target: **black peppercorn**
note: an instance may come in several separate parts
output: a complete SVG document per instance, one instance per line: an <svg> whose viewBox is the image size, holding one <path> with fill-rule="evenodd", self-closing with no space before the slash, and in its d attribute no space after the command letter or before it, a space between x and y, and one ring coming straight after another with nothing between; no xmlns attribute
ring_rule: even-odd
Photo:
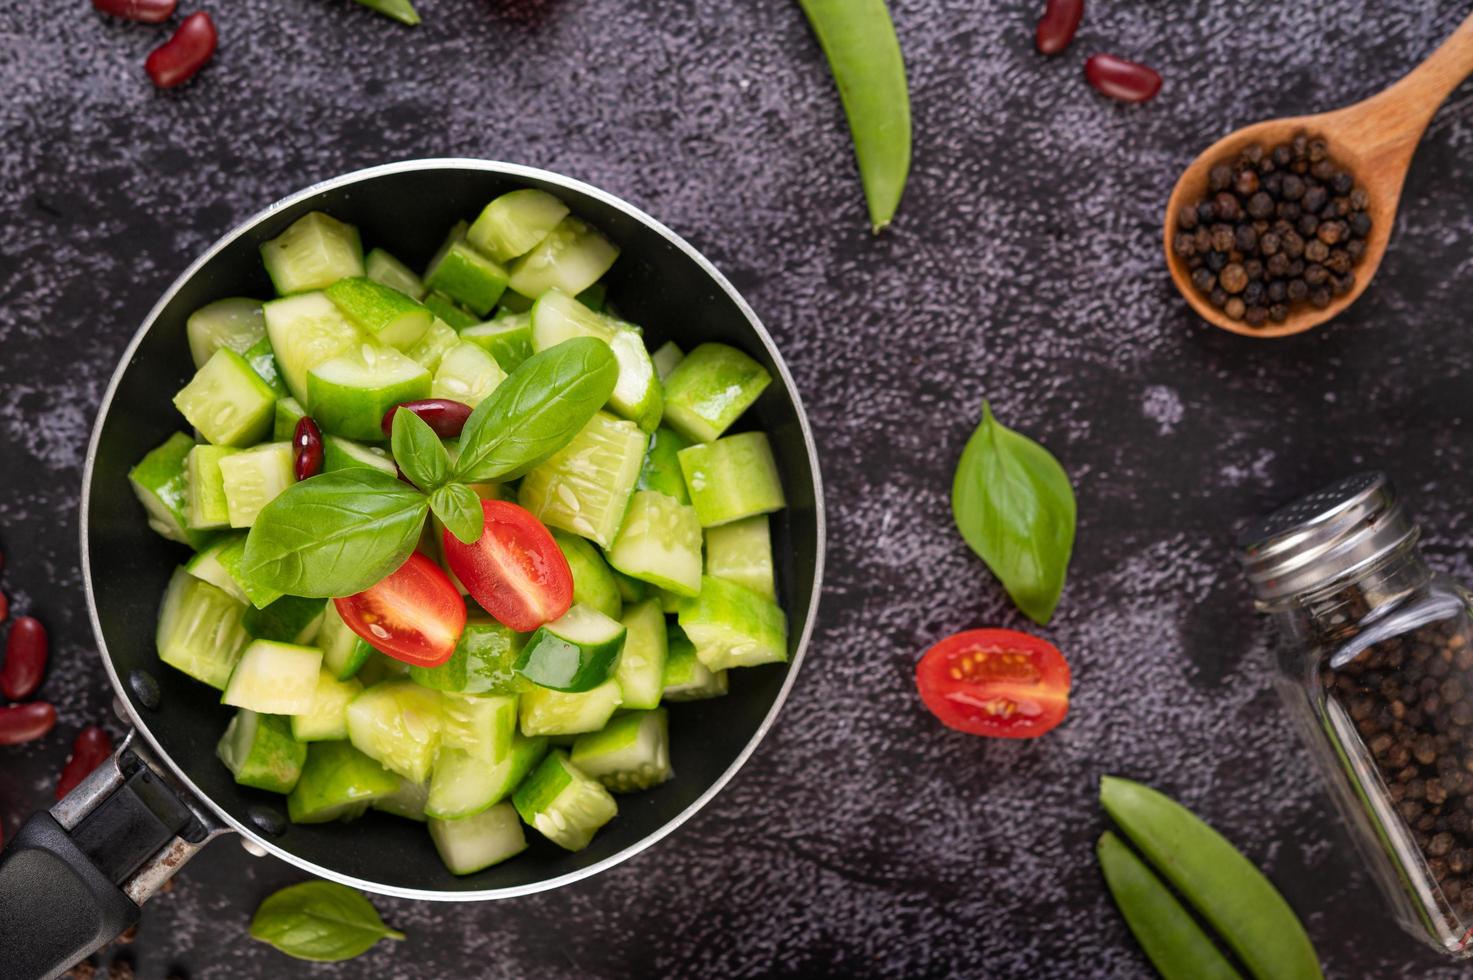
<svg viewBox="0 0 1473 980"><path fill-rule="evenodd" d="M1348 224L1350 232L1357 237L1365 237L1369 234L1372 224L1370 215L1362 211L1349 215Z"/></svg>
<svg viewBox="0 0 1473 980"><path fill-rule="evenodd" d="M1194 237L1189 234L1182 233L1175 236L1173 240L1173 251L1177 256L1185 258L1195 256L1195 251Z"/></svg>
<svg viewBox="0 0 1473 980"><path fill-rule="evenodd" d="M1331 181L1337 172L1332 162L1326 159L1315 162L1312 162L1309 171L1310 176L1322 181Z"/></svg>
<svg viewBox="0 0 1473 980"><path fill-rule="evenodd" d="M1272 156L1277 166L1281 169L1288 166L1294 159L1294 153L1291 147L1285 144L1281 144L1273 149Z"/></svg>
<svg viewBox="0 0 1473 980"><path fill-rule="evenodd" d="M1303 279L1296 278L1289 281L1287 288L1287 295L1290 302L1296 302L1304 300L1309 295L1309 287Z"/></svg>
<svg viewBox="0 0 1473 980"><path fill-rule="evenodd" d="M1293 259L1290 263L1287 273L1288 277L1293 278L1301 276L1305 267L1305 263L1303 259Z"/></svg>
<svg viewBox="0 0 1473 980"><path fill-rule="evenodd" d="M1323 266L1316 264L1310 264L1305 269L1303 275L1303 280L1311 286L1318 286L1324 284L1329 279L1329 274Z"/></svg>
<svg viewBox="0 0 1473 980"><path fill-rule="evenodd" d="M1310 302L1316 307L1320 309L1324 309L1330 304L1331 298L1331 293L1329 289L1323 287L1313 290L1310 294Z"/></svg>
<svg viewBox="0 0 1473 980"><path fill-rule="evenodd" d="M1226 252L1213 250L1209 252L1205 259L1205 264L1208 269L1215 273L1220 272L1228 263L1228 256Z"/></svg>
<svg viewBox="0 0 1473 980"><path fill-rule="evenodd" d="M1367 191L1363 188L1354 188L1349 194L1349 204L1354 211L1363 211L1367 208L1369 201L1369 196Z"/></svg>
<svg viewBox="0 0 1473 980"><path fill-rule="evenodd" d="M1268 283L1267 290L1267 296L1270 303L1275 304L1284 302L1287 298L1287 284L1280 279L1276 279Z"/></svg>
<svg viewBox="0 0 1473 980"><path fill-rule="evenodd" d="M1305 241L1297 232L1291 231L1283 237L1282 251L1290 260L1295 259L1304 254Z"/></svg>
<svg viewBox="0 0 1473 980"><path fill-rule="evenodd" d="M1304 256L1307 261L1314 263L1323 262L1328 256L1330 247L1318 238L1315 238L1308 241L1304 248Z"/></svg>
<svg viewBox="0 0 1473 980"><path fill-rule="evenodd" d="M1328 258L1322 263L1328 270L1337 275L1342 275L1349 271L1352 263L1348 254L1344 249L1332 249Z"/></svg>
<svg viewBox="0 0 1473 980"><path fill-rule="evenodd" d="M1210 200L1203 200L1196 205L1197 215L1200 224L1208 224L1214 220L1214 211L1213 206Z"/></svg>
<svg viewBox="0 0 1473 980"><path fill-rule="evenodd" d="M1290 201L1281 201L1276 205L1275 212L1277 217L1285 220L1292 221L1298 218L1301 212L1301 209L1297 202Z"/></svg>
<svg viewBox="0 0 1473 980"><path fill-rule="evenodd" d="M1297 201L1303 197L1306 189L1304 180L1297 175L1291 174L1285 177L1282 184L1282 196L1288 201Z"/></svg>
<svg viewBox="0 0 1473 980"><path fill-rule="evenodd" d="M1343 295L1347 294L1353 290L1355 283L1354 272L1343 275L1335 279L1333 284L1335 295Z"/></svg>
<svg viewBox="0 0 1473 980"><path fill-rule="evenodd" d="M1259 235L1251 225L1242 224L1236 227L1234 245L1237 250L1246 254L1254 251L1258 244Z"/></svg>
<svg viewBox="0 0 1473 980"><path fill-rule="evenodd" d="M1250 197L1246 208L1249 215L1256 219L1266 219L1274 214L1274 204L1273 199L1267 191L1260 190Z"/></svg>
<svg viewBox="0 0 1473 980"><path fill-rule="evenodd" d="M1257 281L1262 279L1265 271L1263 262L1255 258L1250 258L1243 262L1244 269L1250 281Z"/></svg>
<svg viewBox="0 0 1473 980"><path fill-rule="evenodd" d="M1210 189L1214 192L1225 191L1231 183L1233 178L1232 170L1227 164L1217 164L1209 170L1208 180Z"/></svg>
<svg viewBox="0 0 1473 980"><path fill-rule="evenodd" d="M1336 195L1347 195L1352 192L1354 185L1354 179L1348 172L1340 171L1333 174L1330 180L1330 184L1331 188Z"/></svg>
<svg viewBox="0 0 1473 980"><path fill-rule="evenodd" d="M1291 263L1288 257L1284 253L1280 252L1269 257L1265 264L1265 271L1276 280L1288 275Z"/></svg>
<svg viewBox="0 0 1473 980"><path fill-rule="evenodd" d="M1261 306L1250 306L1246 309L1245 316L1245 321L1249 326L1256 327L1260 327L1266 322L1268 315L1268 310Z"/></svg>
<svg viewBox="0 0 1473 980"><path fill-rule="evenodd" d="M1235 245L1236 237L1233 226L1219 223L1212 226L1210 230L1212 248L1217 251L1224 252L1231 251Z"/></svg>
<svg viewBox="0 0 1473 980"><path fill-rule="evenodd" d="M1194 229L1198 226L1198 216L1195 206L1191 205L1184 205L1179 209L1177 217L1177 223L1179 228L1185 231L1190 231Z"/></svg>
<svg viewBox="0 0 1473 980"><path fill-rule="evenodd" d="M1278 323L1283 323L1287 318L1289 310L1287 303L1282 302L1273 304L1269 308L1269 317Z"/></svg>
<svg viewBox="0 0 1473 980"><path fill-rule="evenodd" d="M1284 174L1276 172L1265 177L1261 180L1261 189L1275 198L1281 196Z"/></svg>
<svg viewBox="0 0 1473 980"><path fill-rule="evenodd" d="M1241 197L1249 197L1258 191L1260 185L1259 176L1253 169L1241 169L1235 176L1233 183L1233 189Z"/></svg>
<svg viewBox="0 0 1473 980"><path fill-rule="evenodd" d="M1317 216L1311 213L1302 213L1296 223L1296 227L1299 233L1306 238L1316 234L1320 222Z"/></svg>
<svg viewBox="0 0 1473 980"><path fill-rule="evenodd" d="M1322 222L1316 232L1318 239L1327 245L1335 245L1347 236L1348 228L1346 224L1337 220Z"/></svg>
<svg viewBox="0 0 1473 980"><path fill-rule="evenodd" d="M1216 195L1213 202L1214 211L1219 221L1233 222L1238 220L1243 214L1242 208L1237 198L1229 192L1225 191Z"/></svg>
<svg viewBox="0 0 1473 980"><path fill-rule="evenodd" d="M1228 300L1228 294L1219 286L1213 288L1209 294L1209 302L1214 306L1218 308L1224 307Z"/></svg>
<svg viewBox="0 0 1473 980"><path fill-rule="evenodd" d="M1318 213L1328 201L1329 195L1321 185L1311 186L1306 190L1301 202L1304 209L1308 211Z"/></svg>
<svg viewBox="0 0 1473 980"><path fill-rule="evenodd" d="M1224 311L1229 318L1233 320L1242 320L1246 311L1246 306L1241 298L1235 296L1228 299L1224 307Z"/></svg>
<svg viewBox="0 0 1473 980"><path fill-rule="evenodd" d="M1307 153L1308 159L1312 162L1319 162L1328 158L1328 147L1326 141L1322 138L1311 138L1307 144Z"/></svg>
<svg viewBox="0 0 1473 980"><path fill-rule="evenodd" d="M1261 234L1259 238L1259 252L1266 257L1270 257L1278 253L1281 243L1280 235L1275 231L1270 230Z"/></svg>
<svg viewBox="0 0 1473 980"><path fill-rule="evenodd" d="M1200 268L1193 271L1191 278L1194 286L1200 291L1204 293L1210 292L1216 284L1216 276L1210 271L1205 268Z"/></svg>
<svg viewBox="0 0 1473 980"><path fill-rule="evenodd" d="M1265 294L1265 287L1261 281L1250 278L1243 289L1242 294L1245 303L1250 309L1262 305Z"/></svg>
<svg viewBox="0 0 1473 980"><path fill-rule="evenodd" d="M1366 242L1361 239L1353 239L1346 245L1345 250L1353 262L1356 262L1363 257L1366 247Z"/></svg>
<svg viewBox="0 0 1473 980"><path fill-rule="evenodd" d="M1231 294L1242 292L1248 282L1248 277L1242 265L1237 263L1231 263L1224 267L1219 275L1221 287Z"/></svg>

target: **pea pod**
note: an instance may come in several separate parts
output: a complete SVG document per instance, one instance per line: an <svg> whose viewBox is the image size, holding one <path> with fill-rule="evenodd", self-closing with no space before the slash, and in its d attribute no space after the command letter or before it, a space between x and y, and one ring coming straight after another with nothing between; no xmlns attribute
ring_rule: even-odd
<svg viewBox="0 0 1473 980"><path fill-rule="evenodd" d="M911 151L910 106L905 68L896 34L884 0L798 0L828 60L848 119L873 230L877 233L890 222L900 202L908 174Z"/></svg>
<svg viewBox="0 0 1473 980"><path fill-rule="evenodd" d="M1184 807L1155 790L1127 779L1103 776L1100 795L1102 806L1151 864L1203 915L1258 980L1323 980L1314 948L1292 909L1268 879L1227 840Z"/></svg>
<svg viewBox="0 0 1473 980"><path fill-rule="evenodd" d="M1208 936L1159 879L1115 834L1106 831L1097 842L1096 853L1108 887L1127 924L1156 969L1165 980L1241 980L1241 976L1216 947Z"/></svg>

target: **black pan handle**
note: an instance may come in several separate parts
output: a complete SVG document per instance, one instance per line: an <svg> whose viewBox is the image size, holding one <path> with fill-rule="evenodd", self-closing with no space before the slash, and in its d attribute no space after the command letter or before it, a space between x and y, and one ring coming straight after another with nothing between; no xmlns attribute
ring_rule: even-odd
<svg viewBox="0 0 1473 980"><path fill-rule="evenodd" d="M103 946L138 920L141 905L209 840L225 831L205 808L161 773L130 735L119 749L51 810L33 815L0 853L0 974L15 980L49 980Z"/></svg>

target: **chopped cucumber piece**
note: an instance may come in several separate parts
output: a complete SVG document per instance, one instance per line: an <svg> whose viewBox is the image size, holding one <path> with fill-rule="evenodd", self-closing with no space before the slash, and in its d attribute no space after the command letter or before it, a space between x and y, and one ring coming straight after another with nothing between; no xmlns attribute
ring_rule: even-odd
<svg viewBox="0 0 1473 980"><path fill-rule="evenodd" d="M292 715L290 721L291 736L300 742L348 739L346 714L348 705L364 690L357 680L340 681L324 666L319 673L310 708L306 712Z"/></svg>
<svg viewBox="0 0 1473 980"><path fill-rule="evenodd" d="M663 679L664 688L663 695L664 700L675 702L706 699L725 695L728 690L728 675L726 670L711 671L697 657L695 646L678 626L670 625L668 632L668 650Z"/></svg>
<svg viewBox="0 0 1473 980"><path fill-rule="evenodd" d="M711 670L784 662L788 659L786 617L779 605L753 591L731 582L704 576L699 597L682 601L679 613L679 624L694 645L699 659Z"/></svg>
<svg viewBox="0 0 1473 980"><path fill-rule="evenodd" d="M531 336L531 315L525 312L504 314L490 321L466 327L460 334L460 339L480 346L495 358L503 370L509 373L532 355Z"/></svg>
<svg viewBox="0 0 1473 980"><path fill-rule="evenodd" d="M335 435L324 435L324 451L323 472L359 467L374 469L392 476L397 475L397 467L389 454L382 449L366 445Z"/></svg>
<svg viewBox="0 0 1473 980"><path fill-rule="evenodd" d="M359 817L371 802L394 795L400 791L400 779L345 741L323 741L310 744L301 776L288 798L288 816L293 823L318 823Z"/></svg>
<svg viewBox="0 0 1473 980"><path fill-rule="evenodd" d="M276 394L241 355L227 348L217 350L186 386L175 396L173 403L185 418L212 444L227 446L246 446L258 441L269 433L274 415Z"/></svg>
<svg viewBox="0 0 1473 980"><path fill-rule="evenodd" d="M502 298L496 310L497 317L513 314L524 314L529 313L535 300L520 294L509 288Z"/></svg>
<svg viewBox="0 0 1473 980"><path fill-rule="evenodd" d="M287 718L278 715L262 714L243 708L233 716L216 747L217 755L239 784L283 794L291 792L301 775L307 754L307 746L294 738Z"/></svg>
<svg viewBox="0 0 1473 980"><path fill-rule="evenodd" d="M452 327L439 317L435 317L430 327L417 343L405 351L405 355L432 373L437 370L445 354L460 342L460 337Z"/></svg>
<svg viewBox="0 0 1473 980"><path fill-rule="evenodd" d="M488 315L506 288L508 280L507 270L494 260L478 251L466 241L466 228L463 222L454 228L440 250L431 261L424 275L425 284L432 290L438 290L482 317Z"/></svg>
<svg viewBox="0 0 1473 980"><path fill-rule="evenodd" d="M772 601L777 601L769 519L764 513L705 530L706 562L706 574L741 585Z"/></svg>
<svg viewBox="0 0 1473 980"><path fill-rule="evenodd" d="M599 411L561 451L526 474L519 489L518 501L543 523L581 535L606 548L612 543L629 501L642 464L646 435L634 424Z"/></svg>
<svg viewBox="0 0 1473 980"><path fill-rule="evenodd" d="M514 665L528 637L488 618L472 618L467 624L454 652L448 661L434 668L410 667L409 676L423 686L451 693L499 695L515 694L527 685L515 672Z"/></svg>
<svg viewBox="0 0 1473 980"><path fill-rule="evenodd" d="M507 802L489 808L475 815L452 820L430 819L428 827L433 842L446 867L452 874L463 875L474 873L504 861L522 852L528 846L519 816L511 803Z"/></svg>
<svg viewBox="0 0 1473 980"><path fill-rule="evenodd" d="M348 710L349 737L355 747L387 768L415 782L423 782L428 776L441 740L443 725L442 698L438 692L427 689L407 679L384 681L367 689L350 704Z"/></svg>
<svg viewBox="0 0 1473 980"><path fill-rule="evenodd" d="M271 389L277 400L289 394L275 358L269 339L263 336L258 342L241 355L255 372Z"/></svg>
<svg viewBox="0 0 1473 980"><path fill-rule="evenodd" d="M203 367L217 349L226 348L243 355L266 335L261 301L247 298L235 297L220 300L202 307L191 314L186 323L186 331L192 358L196 369Z"/></svg>
<svg viewBox="0 0 1473 980"><path fill-rule="evenodd" d="M664 709L623 713L601 731L580 735L572 747L571 760L575 766L613 792L624 793L646 790L671 778L673 771L670 764L667 715Z"/></svg>
<svg viewBox="0 0 1473 980"><path fill-rule="evenodd" d="M464 696L446 693L443 697L444 725L441 746L445 748L462 750L475 759L489 764L498 760L508 751L517 723L517 695L487 696Z"/></svg>
<svg viewBox="0 0 1473 980"><path fill-rule="evenodd" d="M566 693L535 686L520 695L519 710L519 724L523 735L574 735L602 728L623 701L618 682L612 678L591 690L579 693Z"/></svg>
<svg viewBox="0 0 1473 980"><path fill-rule="evenodd" d="M291 394L304 406L310 406L307 388L309 371L361 342L360 334L323 292L313 292L265 303L264 316L269 337L283 378Z"/></svg>
<svg viewBox="0 0 1473 980"><path fill-rule="evenodd" d="M338 308L347 320L379 343L404 351L416 344L429 329L434 318L431 312L415 300L397 290L365 277L354 277L339 280L326 289L326 295Z"/></svg>
<svg viewBox="0 0 1473 980"><path fill-rule="evenodd" d="M514 733L510 744L502 755L490 764L461 750L443 748L437 757L425 807L426 814L432 818L451 819L472 815L507 799L548 750L548 739L541 737L527 737Z"/></svg>
<svg viewBox="0 0 1473 980"><path fill-rule="evenodd" d="M384 414L396 404L428 397L432 376L424 367L392 348L379 347L365 343L349 348L337 356L314 367L308 373L308 398L306 404L323 431L361 441L382 441L384 437L381 425Z"/></svg>
<svg viewBox="0 0 1473 980"><path fill-rule="evenodd" d="M165 538L197 548L207 544L211 536L209 532L194 530L188 527L187 502L188 487L186 464L189 453L196 445L195 441L183 433L174 433L162 444L149 452L129 473L129 481L137 498L145 509L149 527Z"/></svg>
<svg viewBox="0 0 1473 980"><path fill-rule="evenodd" d="M613 573L596 546L578 536L554 528L552 532L555 541L568 563L573 576L573 602L591 608L612 619L620 617L622 602L619 587Z"/></svg>
<svg viewBox="0 0 1473 980"><path fill-rule="evenodd" d="M617 537L606 555L610 564L623 573L683 596L696 596L701 587L701 525L694 508L655 490L639 490L633 494Z"/></svg>
<svg viewBox="0 0 1473 980"><path fill-rule="evenodd" d="M242 574L241 569L247 535L243 534L226 535L226 546L216 556L219 562L245 593L247 601L253 606L259 609L265 608L282 596L281 592L270 589L264 589L255 583L253 579Z"/></svg>
<svg viewBox="0 0 1473 980"><path fill-rule="evenodd" d="M457 331L476 325L480 321L477 316L464 308L443 292L432 290L425 295L421 301L431 313Z"/></svg>
<svg viewBox="0 0 1473 980"><path fill-rule="evenodd" d="M269 714L289 715L306 713L311 709L321 666L321 650L311 647L258 639L246 646L225 688L221 703Z"/></svg>
<svg viewBox="0 0 1473 980"><path fill-rule="evenodd" d="M574 337L593 337L609 344L619 364L619 376L608 404L619 414L635 422L648 432L658 425L662 410L662 393L652 362L638 330L630 325L593 311L560 290L550 289L538 299L531 312L533 352L541 352Z"/></svg>
<svg viewBox="0 0 1473 980"><path fill-rule="evenodd" d="M650 584L646 583L651 591L653 597L660 601L662 612L669 614L674 614L678 612L681 603L686 598L677 594Z"/></svg>
<svg viewBox="0 0 1473 980"><path fill-rule="evenodd" d="M323 667L339 680L346 680L358 674L375 650L346 625L333 602L326 602L316 642L323 651Z"/></svg>
<svg viewBox="0 0 1473 980"><path fill-rule="evenodd" d="M586 288L574 297L579 302L591 310L598 312L605 312L606 308L612 313L612 307L607 305L607 285L601 280Z"/></svg>
<svg viewBox="0 0 1473 980"><path fill-rule="evenodd" d="M279 442L285 441L290 442L294 437L296 425L306 414L305 409L295 397L287 396L278 399L276 403L274 421L271 440Z"/></svg>
<svg viewBox="0 0 1473 980"><path fill-rule="evenodd" d="M408 665L373 649L356 677L368 688L386 680L401 679L407 676Z"/></svg>
<svg viewBox="0 0 1473 980"><path fill-rule="evenodd" d="M517 672L539 686L563 692L586 692L606 682L611 676L624 643L626 630L622 624L590 607L575 603L562 617L539 628L525 646L516 663Z"/></svg>
<svg viewBox="0 0 1473 980"><path fill-rule="evenodd" d="M560 199L544 191L527 188L502 194L487 205L467 231L467 241L474 247L499 262L507 262L524 254L544 240L570 212Z"/></svg>
<svg viewBox="0 0 1473 980"><path fill-rule="evenodd" d="M181 567L174 572L162 601L156 634L157 650L161 661L217 689L224 689L249 639L241 623L246 606L222 590L191 575Z"/></svg>
<svg viewBox="0 0 1473 980"><path fill-rule="evenodd" d="M664 380L664 422L694 442L710 442L720 437L771 383L771 376L763 366L742 351L721 343L704 343L693 349Z"/></svg>
<svg viewBox="0 0 1473 980"><path fill-rule="evenodd" d="M268 443L221 458L218 463L229 514L230 527L247 528L252 526L260 510L295 483L292 447L290 442Z"/></svg>
<svg viewBox="0 0 1473 980"><path fill-rule="evenodd" d="M782 509L785 503L781 482L767 436L761 432L748 432L722 438L710 443L690 446L677 454L693 504L703 527L710 527Z"/></svg>
<svg viewBox="0 0 1473 980"><path fill-rule="evenodd" d="M415 300L419 300L425 293L423 281L406 265L383 249L374 248L367 255L365 261L365 274L368 279L395 290Z"/></svg>
<svg viewBox="0 0 1473 980"><path fill-rule="evenodd" d="M461 342L445 353L434 375L430 390L431 397L458 401L473 407L479 405L507 376L498 363L485 349L473 343Z"/></svg>
<svg viewBox="0 0 1473 980"><path fill-rule="evenodd" d="M242 451L234 448L201 444L191 449L186 460L187 505L186 522L188 527L195 530L224 528L230 525L228 504L220 462L226 457Z"/></svg>
<svg viewBox="0 0 1473 980"><path fill-rule="evenodd" d="M617 804L605 788L576 767L563 750L553 750L514 794L513 802L522 819L550 840L567 850L578 851L587 846L598 829L617 815Z"/></svg>
<svg viewBox="0 0 1473 980"><path fill-rule="evenodd" d="M221 554L237 547L243 548L244 535L221 535L194 556L184 567L191 575L215 586L243 604L249 603L249 597L232 572L221 560Z"/></svg>
<svg viewBox="0 0 1473 980"><path fill-rule="evenodd" d="M359 230L322 212L312 212L297 220L277 237L261 245L260 250L264 265L279 295L286 296L325 288L340 279L365 274Z"/></svg>
<svg viewBox="0 0 1473 980"><path fill-rule="evenodd" d="M428 796L428 784L415 783L396 774L389 774L398 780L398 788L394 793L375 799L371 804L373 809L420 822L426 821L424 810Z"/></svg>
<svg viewBox="0 0 1473 980"><path fill-rule="evenodd" d="M627 609L621 621L626 630L625 644L616 669L615 678L620 686L624 709L650 709L658 706L663 692L665 663L667 659L667 625L657 599L647 599Z"/></svg>
<svg viewBox="0 0 1473 980"><path fill-rule="evenodd" d="M611 573L616 581L619 592L624 604L626 605L642 601L650 596L652 590L648 584L611 569Z"/></svg>
<svg viewBox="0 0 1473 980"><path fill-rule="evenodd" d="M306 598L288 595L280 598L263 608L248 609L243 618L243 625L253 638L300 645L312 645L318 636L324 618L327 601L320 598Z"/></svg>
<svg viewBox="0 0 1473 980"><path fill-rule="evenodd" d="M539 298L550 289L559 289L570 296L575 296L602 278L618 256L620 250L600 233L570 214L562 220L538 245L511 265L508 286L520 295L534 299Z"/></svg>
<svg viewBox="0 0 1473 980"><path fill-rule="evenodd" d="M679 346L672 341L667 341L652 354L652 361L656 369L657 375L663 383L677 365L683 360L684 355Z"/></svg>
<svg viewBox="0 0 1473 980"><path fill-rule="evenodd" d="M637 484L638 489L658 491L671 497L683 504L690 504L690 497L678 459L679 451L690 446L689 441L671 429L661 426L650 437L649 445Z"/></svg>

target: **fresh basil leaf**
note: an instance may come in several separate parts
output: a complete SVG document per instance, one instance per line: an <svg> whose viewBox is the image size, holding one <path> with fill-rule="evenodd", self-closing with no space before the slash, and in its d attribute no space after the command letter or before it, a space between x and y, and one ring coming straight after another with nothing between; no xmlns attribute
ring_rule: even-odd
<svg viewBox="0 0 1473 980"><path fill-rule="evenodd" d="M607 401L618 378L618 363L608 344L593 337L570 339L525 360L473 411L462 432L460 454L454 478L463 482L494 481L518 477L565 446Z"/></svg>
<svg viewBox="0 0 1473 980"><path fill-rule="evenodd" d="M400 567L417 545L428 507L425 496L391 476L372 468L351 468L322 474L291 486L262 509L248 535L240 567L243 574L255 587L303 597L343 597L362 591Z"/></svg>
<svg viewBox="0 0 1473 980"><path fill-rule="evenodd" d="M281 889L264 900L253 917L248 931L252 938L268 943L287 955L304 960L331 962L344 960L361 955L383 938L404 940L404 934L385 926L376 910L362 894L342 885L326 881L309 881Z"/></svg>
<svg viewBox="0 0 1473 980"><path fill-rule="evenodd" d="M967 543L997 577L1019 608L1039 625L1049 622L1061 595L1075 535L1076 503L1068 477L1056 459L1038 443L997 423L985 402L982 421L966 444L957 467L951 494L954 521Z"/></svg>
<svg viewBox="0 0 1473 980"><path fill-rule="evenodd" d="M391 445L393 457L406 477L426 493L431 493L446 482L450 466L449 455L442 441L429 425L414 412L402 408L394 413L391 436Z"/></svg>
<svg viewBox="0 0 1473 980"><path fill-rule="evenodd" d="M437 489L430 497L430 507L435 515L457 539L466 544L474 544L481 536L485 527L485 515L480 497L465 484L451 483Z"/></svg>

